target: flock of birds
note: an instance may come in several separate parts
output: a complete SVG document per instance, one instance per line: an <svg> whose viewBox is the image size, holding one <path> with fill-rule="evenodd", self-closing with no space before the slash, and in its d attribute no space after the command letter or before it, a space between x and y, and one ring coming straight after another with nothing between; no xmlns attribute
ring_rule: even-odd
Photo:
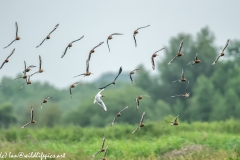
<svg viewBox="0 0 240 160"><path fill-rule="evenodd" d="M32 74L26 75L30 70L37 66L31 65L26 68L26 63L24 60L24 65L23 76L16 78L17 79L25 79L25 83L21 86L20 90L26 85L31 85L30 77L36 74L44 72L42 68L42 60L39 54L39 70ZM118 74L112 82L103 87L99 88L101 90L95 95L94 103L98 103L106 112L107 108L101 98L105 96L101 94L104 89L113 84L114 86L116 83L116 81L122 71L122 67L120 67ZM89 63L92 55L97 47L101 46L105 42L100 42L99 44L90 50L88 58L86 61L86 72L78 75L74 77L83 76L89 76L94 73L89 71ZM182 37L178 51L175 57L169 61L168 66L177 58L183 56L181 50L183 46L183 39ZM106 155L108 147L104 148L105 137L103 137L101 149L97 153L92 156L93 157L102 152L105 152L103 160L106 160ZM61 58L65 56L68 50L72 47L74 43L84 38L84 36L80 37L80 38L69 43L65 49ZM145 111L143 111L140 121L139 125L134 129L132 133L135 133L139 129L145 125L143 123L145 115ZM151 55L152 69L155 70L155 65L154 58L158 56L157 52L158 53L166 48L162 48ZM54 28L43 40L36 48L40 47L45 41L50 39L50 35L58 28L59 24L57 24ZM34 113L32 105L31 107L31 117L29 122L20 128L24 128L33 123L38 123L33 119ZM218 61L220 57L224 56L224 52L227 47L229 43L229 39L228 39L225 46L220 54L212 64L213 66ZM20 40L20 38L18 35L18 25L15 21L16 31L16 36L14 40L4 48L11 46L14 42ZM135 43L135 47L137 47L136 35L137 35L140 29L146 28L151 25L146 25L148 26L141 27L137 29L133 32L133 38ZM140 100L144 97L149 97L146 95L140 95L135 99L136 103L136 110L140 109L139 108L139 104ZM133 69L129 74L130 80L133 86L134 86L132 75L142 70L140 69ZM183 96L183 97L187 98L191 95L187 91L189 83L189 79L184 94L176 95L171 97ZM107 45L110 53L109 40L112 40L113 36L118 35L124 35L120 33L114 33L107 37ZM112 127L116 120L116 118L121 116L121 112L128 108L130 108L127 106L119 111L114 118L111 124ZM80 82L76 82L71 85L69 89L71 98L72 98L72 89L79 85L84 85ZM188 80L185 78L183 68L182 70L181 78L172 82L172 83L177 82L184 82ZM196 54L195 59L186 65L193 64L191 65L197 64L201 62L198 58L198 54ZM8 57L4 61L0 68L1 70L4 64L9 62L9 58L12 56L15 51L15 47ZM172 123L171 121L171 126L178 125L178 120L179 114L177 116ZM43 104L43 103L47 103L49 99L53 97L48 96L41 102L41 109Z"/></svg>

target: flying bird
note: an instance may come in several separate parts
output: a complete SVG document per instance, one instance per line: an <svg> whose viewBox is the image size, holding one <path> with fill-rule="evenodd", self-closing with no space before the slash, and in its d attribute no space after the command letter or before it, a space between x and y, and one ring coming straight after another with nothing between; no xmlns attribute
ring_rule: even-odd
<svg viewBox="0 0 240 160"><path fill-rule="evenodd" d="M144 28L149 27L151 25L146 25L148 26L141 27L134 31L133 36L135 43L135 47L137 47L136 37L135 39L136 34L138 34L138 30Z"/></svg>
<svg viewBox="0 0 240 160"><path fill-rule="evenodd" d="M26 62L24 60L24 72L23 70L24 75L20 77L13 79L15 80L20 78L25 79L27 78L26 71Z"/></svg>
<svg viewBox="0 0 240 160"><path fill-rule="evenodd" d="M71 89L76 87L78 85L83 85L83 84L79 82L76 82L72 84L69 89L70 91L70 95L72 99L72 93Z"/></svg>
<svg viewBox="0 0 240 160"><path fill-rule="evenodd" d="M188 63L187 65L192 64L193 65L201 62L198 58L198 53L196 53L195 60Z"/></svg>
<svg viewBox="0 0 240 160"><path fill-rule="evenodd" d="M221 56L224 56L225 53L224 52L228 45L230 40L228 39L226 43L224 48L223 49L221 53L217 58L212 64L213 65L218 61Z"/></svg>
<svg viewBox="0 0 240 160"><path fill-rule="evenodd" d="M72 44L77 41L81 40L84 36L82 36L82 37L78 39L73 41L70 43L69 43L64 52L62 56L60 57L63 58L64 57L66 53L68 48L70 49L71 46L72 48Z"/></svg>
<svg viewBox="0 0 240 160"><path fill-rule="evenodd" d="M28 75L28 80L26 77L26 82L21 86L20 91L24 86L25 85L30 85L31 84L30 77L33 75Z"/></svg>
<svg viewBox="0 0 240 160"><path fill-rule="evenodd" d="M141 71L141 69L136 69L134 70L129 73L129 74L132 85L134 86L134 81L133 83L132 75L139 71Z"/></svg>
<svg viewBox="0 0 240 160"><path fill-rule="evenodd" d="M168 65L172 63L175 59L175 58L180 57L184 55L181 51L183 44L183 39L182 37L180 44L180 46L178 52L174 58L168 63Z"/></svg>
<svg viewBox="0 0 240 160"><path fill-rule="evenodd" d="M98 154L105 151L104 146L105 141L105 137L103 137L102 142L101 150L97 152L97 153L92 156L93 157L94 157Z"/></svg>
<svg viewBox="0 0 240 160"><path fill-rule="evenodd" d="M152 65L152 69L155 70L155 64L154 59L156 56L160 56L156 53L164 49L166 48L161 48L161 49L157 51L152 55L151 59Z"/></svg>
<svg viewBox="0 0 240 160"><path fill-rule="evenodd" d="M91 58L91 54L95 52L95 49L104 43L105 42L100 42L99 44L92 49L90 50L88 58L88 60L89 62Z"/></svg>
<svg viewBox="0 0 240 160"><path fill-rule="evenodd" d="M42 101L41 106L41 110L42 108L43 103L47 103L49 101L47 99L53 98L50 96L48 96Z"/></svg>
<svg viewBox="0 0 240 160"><path fill-rule="evenodd" d="M108 35L107 43L109 51L110 53L110 49L108 41L111 40L113 35L124 35L120 33L115 33L111 34L109 37Z"/></svg>
<svg viewBox="0 0 240 160"><path fill-rule="evenodd" d="M145 114L145 110L142 115L142 118L141 118L139 126L131 133L135 133L138 129L140 129L141 126L142 128L145 124L143 122Z"/></svg>
<svg viewBox="0 0 240 160"><path fill-rule="evenodd" d="M175 121L170 123L172 123L171 126L176 125L178 125L177 118L178 120L179 115L173 120Z"/></svg>
<svg viewBox="0 0 240 160"><path fill-rule="evenodd" d="M120 67L118 74L115 78L114 81L103 87L98 89L103 89L107 87L112 84L114 84L115 86L116 82L115 84L116 80L121 73L122 71L122 67Z"/></svg>
<svg viewBox="0 0 240 160"><path fill-rule="evenodd" d="M37 123L33 118L34 112L33 111L33 107L31 105L31 118L30 122L29 122L20 128L24 128L29 125L33 123Z"/></svg>
<svg viewBox="0 0 240 160"><path fill-rule="evenodd" d="M124 108L120 111L119 111L113 120L111 124L111 126L114 125L114 124L116 120L116 118L121 116L121 112L129 107L127 106Z"/></svg>
<svg viewBox="0 0 240 160"><path fill-rule="evenodd" d="M139 102L142 98L143 100L143 97L150 97L147 95L141 95L137 97L136 100L136 110L140 109L139 108Z"/></svg>
<svg viewBox="0 0 240 160"><path fill-rule="evenodd" d="M45 71L41 68L42 64L42 60L40 54L39 56L39 71L36 72L31 75L31 76L37 73L41 73Z"/></svg>
<svg viewBox="0 0 240 160"><path fill-rule="evenodd" d="M2 68L4 64L9 62L9 60L8 60L14 52L15 51L15 47L9 56L8 56L2 64L0 68L1 69Z"/></svg>
<svg viewBox="0 0 240 160"><path fill-rule="evenodd" d="M185 90L185 94L178 95L172 96L170 97L184 96L182 97L188 98L190 96L190 92L188 93L187 94L187 90L189 83L189 79Z"/></svg>
<svg viewBox="0 0 240 160"><path fill-rule="evenodd" d="M58 23L55 27L47 36L36 48L37 48L42 45L44 41L50 39L50 34L54 31L56 30L59 25Z"/></svg>
<svg viewBox="0 0 240 160"><path fill-rule="evenodd" d="M5 47L4 48L4 49L8 47L15 41L20 40L20 37L18 35L18 26L17 22L15 22L16 32L16 36L14 40L8 45Z"/></svg>
<svg viewBox="0 0 240 160"><path fill-rule="evenodd" d="M172 83L177 82L177 81L180 82L185 82L187 80L184 76L184 72L182 68L182 70L181 79L173 81Z"/></svg>
<svg viewBox="0 0 240 160"><path fill-rule="evenodd" d="M85 76L89 76L94 73L90 72L89 71L89 60L87 60L86 63L86 73L83 73L79 75L72 77L74 78L79 76L84 75L85 78Z"/></svg>
<svg viewBox="0 0 240 160"><path fill-rule="evenodd" d="M100 94L104 89L103 89L99 91L95 97L94 102L95 104L97 102L102 108L103 106L104 111L107 111L107 109L104 103L101 99L101 97L105 97L104 96Z"/></svg>

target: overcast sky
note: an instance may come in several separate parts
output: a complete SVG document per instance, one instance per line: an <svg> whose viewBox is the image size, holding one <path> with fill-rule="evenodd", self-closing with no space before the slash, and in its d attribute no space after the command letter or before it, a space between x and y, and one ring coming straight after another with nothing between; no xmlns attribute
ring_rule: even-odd
<svg viewBox="0 0 240 160"><path fill-rule="evenodd" d="M97 78L102 74L108 71L117 73L120 66L122 66L124 71L129 71L134 69L140 64L144 64L146 68L151 69L151 63L150 58L153 53L164 46L168 45L170 38L182 32L195 35L203 27L208 26L214 33L216 37L216 45L223 46L227 39L239 39L240 31L239 11L240 1L236 0L227 1L211 0L197 0L199 1L185 0L178 1L172 0L123 0L119 1L107 0L68 0L64 1L60 0L26 0L22 1L12 0L0 1L0 61L1 64L14 48L16 49L10 60L0 71L0 79L5 76L9 76L15 78L17 74L23 71L25 59L27 65L34 65L39 66L38 56L41 55L43 63L42 68L46 71L42 74L35 75L30 79L33 81L49 82L55 86L61 88L69 87L70 84L76 81L91 81ZM95 74L88 77L72 78L75 76L86 71L86 61L89 51L103 40L103 45L96 49L91 58L90 65L90 71ZM15 22L18 22L20 40L5 49L2 49L11 42L15 37ZM133 31L138 28L146 25L150 25L150 27L140 30L136 38L139 46L135 47L133 37ZM72 48L68 50L64 58L60 57L70 42L79 38L84 35L84 38L80 41L74 43ZM42 46L36 47L59 22L59 26L52 34L50 40L44 42ZM122 33L125 35L115 36L109 42L111 50L110 54L108 50L106 41L108 36L113 33ZM157 57L156 61L160 61L161 57ZM35 67L31 74L38 69ZM160 54L165 55L164 51Z"/></svg>

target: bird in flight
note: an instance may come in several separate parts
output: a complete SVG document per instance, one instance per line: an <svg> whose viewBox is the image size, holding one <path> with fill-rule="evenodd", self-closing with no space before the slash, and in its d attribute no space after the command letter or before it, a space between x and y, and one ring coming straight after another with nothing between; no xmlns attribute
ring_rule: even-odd
<svg viewBox="0 0 240 160"><path fill-rule="evenodd" d="M101 99L101 97L105 97L102 95L101 96L101 92L105 89L103 89L99 91L95 97L94 102L95 104L97 102L102 108L103 106L104 111L107 111L107 109L104 103Z"/></svg>
<svg viewBox="0 0 240 160"><path fill-rule="evenodd" d="M64 57L66 53L68 48L70 49L70 46L71 48L73 43L78 41L82 39L84 36L82 36L82 37L78 39L73 41L70 43L69 43L64 52L62 56L60 57L63 58Z"/></svg>
<svg viewBox="0 0 240 160"><path fill-rule="evenodd" d="M174 58L180 57L184 55L181 51L183 44L183 39L182 37L180 44L178 52L176 55L168 64L169 65L176 59Z"/></svg>
<svg viewBox="0 0 240 160"><path fill-rule="evenodd" d="M20 128L24 128L29 125L33 123L37 123L33 118L34 112L33 111L33 107L31 105L31 118L30 122L29 122Z"/></svg>
<svg viewBox="0 0 240 160"><path fill-rule="evenodd" d="M155 64L154 59L156 56L160 56L156 53L164 49L166 48L161 48L161 49L157 51L152 55L151 59L152 65L152 69L155 70Z"/></svg>
<svg viewBox="0 0 240 160"><path fill-rule="evenodd" d="M24 75L20 77L13 79L15 80L21 78L26 79L27 78L26 71L26 62L24 60L24 72L23 70Z"/></svg>
<svg viewBox="0 0 240 160"><path fill-rule="evenodd" d="M43 103L47 103L49 101L47 99L53 98L50 96L48 96L42 101L41 106L41 110L42 108Z"/></svg>
<svg viewBox="0 0 240 160"><path fill-rule="evenodd" d="M21 86L20 91L24 86L25 85L30 85L31 84L30 77L34 74L26 76L29 78L27 79L26 77L26 82Z"/></svg>
<svg viewBox="0 0 240 160"><path fill-rule="evenodd" d="M8 56L2 64L0 68L1 69L4 65L4 64L9 62L9 60L8 60L14 52L15 51L15 47L9 56Z"/></svg>
<svg viewBox="0 0 240 160"><path fill-rule="evenodd" d="M79 76L84 75L85 78L85 76L89 76L94 73L90 72L89 71L89 60L87 60L86 63L86 73L83 73L79 75L72 77L74 78Z"/></svg>
<svg viewBox="0 0 240 160"><path fill-rule="evenodd" d="M192 64L193 65L201 62L198 58L198 53L196 53L195 60L188 63L187 65Z"/></svg>
<svg viewBox="0 0 240 160"><path fill-rule="evenodd" d="M189 83L189 79L185 90L185 94L178 95L172 96L170 97L184 96L182 97L188 98L190 95L191 94L187 92L187 90Z"/></svg>
<svg viewBox="0 0 240 160"><path fill-rule="evenodd" d="M172 123L171 126L176 125L178 125L177 118L178 120L179 115L173 120L175 121L170 123Z"/></svg>
<svg viewBox="0 0 240 160"><path fill-rule="evenodd" d="M90 50L88 58L88 60L89 62L91 58L91 54L95 52L95 49L104 43L105 42L100 42L99 44L92 49Z"/></svg>
<svg viewBox="0 0 240 160"><path fill-rule="evenodd" d="M135 133L138 129L140 129L141 126L142 128L145 124L143 122L145 114L145 111L144 111L141 118L139 126L131 133Z"/></svg>
<svg viewBox="0 0 240 160"><path fill-rule="evenodd" d="M36 72L31 75L31 76L37 73L41 73L45 71L41 68L42 64L42 60L40 54L39 56L39 71Z"/></svg>
<svg viewBox="0 0 240 160"><path fill-rule="evenodd" d="M92 156L93 157L94 157L98 154L105 151L104 146L105 141L105 137L103 137L102 142L101 150L97 152L97 153Z"/></svg>
<svg viewBox="0 0 240 160"><path fill-rule="evenodd" d="M137 33L138 35L138 30L144 28L149 27L151 25L146 25L148 26L141 27L134 31L133 36L135 43L135 47L137 47L136 36Z"/></svg>
<svg viewBox="0 0 240 160"><path fill-rule="evenodd" d="M111 124L111 126L113 126L116 120L116 118L121 116L121 112L129 107L127 105L126 107L122 109L122 110L118 112L116 116L114 118Z"/></svg>
<svg viewBox="0 0 240 160"><path fill-rule="evenodd" d="M228 39L226 43L224 48L223 49L221 53L217 58L212 64L213 65L218 61L220 57L224 56L225 53L224 52L228 45L230 40Z"/></svg>
<svg viewBox="0 0 240 160"><path fill-rule="evenodd" d="M114 84L115 86L116 82L115 84L116 80L121 73L122 71L122 67L120 67L118 74L115 78L114 81L103 87L98 89L103 89L107 87L112 84Z"/></svg>
<svg viewBox="0 0 240 160"><path fill-rule="evenodd" d="M56 30L59 25L58 23L55 27L47 36L36 48L40 47L43 43L44 41L50 39L50 34Z"/></svg>
<svg viewBox="0 0 240 160"><path fill-rule="evenodd" d="M109 51L110 53L110 49L108 41L111 40L113 35L124 35L120 33L114 33L112 34L109 36L108 35L107 42L107 43Z"/></svg>
<svg viewBox="0 0 240 160"><path fill-rule="evenodd" d="M182 68L182 70L181 79L176 80L171 83L173 83L178 81L179 82L185 82L187 80L184 76L184 72Z"/></svg>
<svg viewBox="0 0 240 160"><path fill-rule="evenodd" d="M70 91L70 95L72 99L72 93L71 89L76 87L76 85L83 85L83 84L79 82L76 82L72 84L69 89Z"/></svg>
<svg viewBox="0 0 240 160"><path fill-rule="evenodd" d="M141 95L137 97L136 100L136 110L140 109L139 108L139 102L142 98L143 100L143 97L150 97L147 95Z"/></svg>
<svg viewBox="0 0 240 160"><path fill-rule="evenodd" d="M5 47L4 48L4 49L8 47L14 42L21 39L20 38L18 35L18 26L17 22L15 22L16 32L16 36L14 40L8 45Z"/></svg>
<svg viewBox="0 0 240 160"><path fill-rule="evenodd" d="M133 83L132 75L139 71L141 71L141 69L136 69L132 71L129 73L129 75L130 79L133 86L134 86L134 81Z"/></svg>

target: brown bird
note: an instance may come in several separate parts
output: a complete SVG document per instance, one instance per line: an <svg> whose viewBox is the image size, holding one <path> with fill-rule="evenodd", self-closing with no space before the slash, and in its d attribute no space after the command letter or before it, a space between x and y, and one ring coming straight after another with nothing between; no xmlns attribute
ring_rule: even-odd
<svg viewBox="0 0 240 160"><path fill-rule="evenodd" d="M178 120L179 115L173 120L175 121L170 123L172 123L171 126L176 125L178 125L177 118Z"/></svg>
<svg viewBox="0 0 240 160"><path fill-rule="evenodd" d="M54 31L56 30L59 25L58 23L55 27L47 36L36 48L37 48L42 45L44 41L50 39L50 34Z"/></svg>
<svg viewBox="0 0 240 160"><path fill-rule="evenodd" d="M133 83L132 75L139 71L141 71L141 69L136 69L134 70L129 73L129 74L132 85L134 86L134 81Z"/></svg>
<svg viewBox="0 0 240 160"><path fill-rule="evenodd" d="M15 80L21 78L26 79L27 78L26 71L26 62L24 60L24 72L23 70L24 75L20 77L13 79Z"/></svg>
<svg viewBox="0 0 240 160"><path fill-rule="evenodd" d="M107 160L106 156L108 148L108 145L105 150L104 157L102 160Z"/></svg>
<svg viewBox="0 0 240 160"><path fill-rule="evenodd" d="M153 54L151 58L152 64L152 69L155 70L155 66L154 59L156 56L160 56L156 54L158 53L157 52L161 51L162 50L166 48L161 48L161 49L157 51Z"/></svg>
<svg viewBox="0 0 240 160"><path fill-rule="evenodd" d="M2 64L0 68L1 69L2 68L4 64L9 62L9 60L8 60L13 53L14 53L15 49L15 47L9 56L8 56Z"/></svg>
<svg viewBox="0 0 240 160"><path fill-rule="evenodd" d="M64 52L62 56L60 57L63 58L64 57L66 53L68 48L70 49L71 46L72 48L72 44L77 41L81 40L84 36L82 36L82 37L78 39L73 41L70 43L69 43Z"/></svg>
<svg viewBox="0 0 240 160"><path fill-rule="evenodd" d="M105 86L101 88L98 88L101 90L107 87L112 84L114 84L115 86L116 82L115 84L116 80L121 73L122 71L122 67L120 67L118 74L115 78L114 81Z"/></svg>
<svg viewBox="0 0 240 160"><path fill-rule="evenodd" d="M15 41L20 40L20 37L18 35L18 26L17 22L15 22L16 32L16 36L14 40L8 45L5 47L4 48L4 49L8 47Z"/></svg>
<svg viewBox="0 0 240 160"><path fill-rule="evenodd" d="M198 58L198 53L196 53L195 60L188 63L187 65L192 64L193 66L196 62L196 64L201 62Z"/></svg>
<svg viewBox="0 0 240 160"><path fill-rule="evenodd" d="M183 37L181 40L179 49L177 54L168 64L168 65L172 63L175 59L175 58L180 57L184 55L181 51L183 44Z"/></svg>
<svg viewBox="0 0 240 160"><path fill-rule="evenodd" d="M29 122L20 128L24 128L30 124L34 123L38 123L33 119L34 112L33 114L33 107L31 105L31 118L30 122Z"/></svg>
<svg viewBox="0 0 240 160"><path fill-rule="evenodd" d="M108 35L107 43L109 51L110 53L110 46L109 48L108 40L111 40L113 35L124 35L120 33L114 33L112 34L109 36Z"/></svg>
<svg viewBox="0 0 240 160"><path fill-rule="evenodd" d="M33 75L28 75L28 80L26 77L26 82L21 86L20 91L24 86L25 85L30 85L31 84L30 77Z"/></svg>
<svg viewBox="0 0 240 160"><path fill-rule="evenodd" d="M76 82L72 84L69 89L70 91L70 95L72 99L72 93L71 89L76 87L76 85L84 85L80 82Z"/></svg>
<svg viewBox="0 0 240 160"><path fill-rule="evenodd" d="M42 62L41 56L39 54L39 71L36 72L31 75L31 76L37 73L41 73L45 71L41 68Z"/></svg>
<svg viewBox="0 0 240 160"><path fill-rule="evenodd" d="M50 96L48 96L42 101L41 106L41 110L42 108L43 103L47 103L49 101L47 99L53 98Z"/></svg>
<svg viewBox="0 0 240 160"><path fill-rule="evenodd" d="M95 49L104 43L105 42L100 42L100 43L91 50L90 50L88 58L88 62L89 60L90 62L91 54L95 52Z"/></svg>
<svg viewBox="0 0 240 160"><path fill-rule="evenodd" d="M83 77L87 76L89 76L94 73L89 72L89 61L87 59L86 64L86 73L83 73L74 77L73 78L83 75L85 76Z"/></svg>
<svg viewBox="0 0 240 160"><path fill-rule="evenodd" d="M105 137L103 137L102 141L102 145L101 150L97 152L97 153L92 156L93 157L94 157L98 154L105 151L104 146L105 141Z"/></svg>
<svg viewBox="0 0 240 160"><path fill-rule="evenodd" d="M129 107L127 106L124 108L120 111L119 111L113 120L111 124L111 126L114 125L114 124L116 120L116 118L121 116L121 112Z"/></svg>
<svg viewBox="0 0 240 160"><path fill-rule="evenodd" d="M226 43L224 48L223 49L221 53L217 58L212 64L213 65L218 61L221 56L224 56L225 53L224 52L228 45L230 40L228 39Z"/></svg>
<svg viewBox="0 0 240 160"><path fill-rule="evenodd" d="M150 97L147 95L141 95L137 97L136 100L136 105L137 103L136 108L137 111L139 108L139 102L142 98L143 100L143 97Z"/></svg>
<svg viewBox="0 0 240 160"><path fill-rule="evenodd" d="M144 28L149 27L151 25L146 25L148 26L141 27L134 31L133 36L135 43L135 47L137 47L136 37L135 39L136 34L138 34L138 30Z"/></svg>
<svg viewBox="0 0 240 160"><path fill-rule="evenodd" d="M181 79L173 81L172 83L177 82L177 81L180 82L185 82L187 80L184 76L184 72L182 68L182 72Z"/></svg>
<svg viewBox="0 0 240 160"><path fill-rule="evenodd" d="M188 98L190 95L190 91L188 94L187 92L187 88L189 84L189 80L188 79L188 83L185 90L185 94L178 95L172 96L170 97L182 96L186 98Z"/></svg>
<svg viewBox="0 0 240 160"><path fill-rule="evenodd" d="M142 115L142 118L141 118L139 126L131 133L135 133L138 129L140 129L141 126L142 128L145 124L143 122L145 114L145 110Z"/></svg>

